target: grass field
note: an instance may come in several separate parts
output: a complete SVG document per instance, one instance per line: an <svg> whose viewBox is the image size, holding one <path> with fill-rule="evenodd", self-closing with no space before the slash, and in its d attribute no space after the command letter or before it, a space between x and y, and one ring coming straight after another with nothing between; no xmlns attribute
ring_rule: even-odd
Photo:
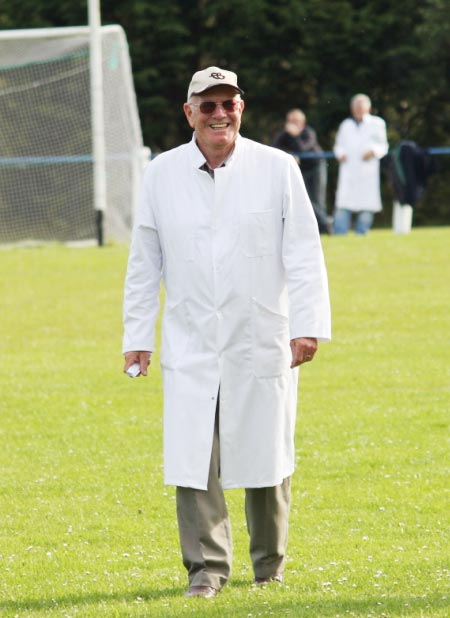
<svg viewBox="0 0 450 618"><path fill-rule="evenodd" d="M368 237L324 238L324 246L329 270L334 319L334 342L322 346L315 362L302 370L297 439L298 467L294 477L289 556L284 587L252 588L241 490L227 493L235 543L234 573L228 587L214 600L182 598L187 582L179 554L173 489L162 485L161 380L157 354L149 379L130 380L121 374L121 301L127 250L123 247L77 249L55 246L0 251L0 585L0 615L7 617L232 617L283 616L313 618L374 617L447 618L450 614L450 495L449 491L450 327L450 228L415 230L409 236L397 237L388 231L375 231Z"/></svg>

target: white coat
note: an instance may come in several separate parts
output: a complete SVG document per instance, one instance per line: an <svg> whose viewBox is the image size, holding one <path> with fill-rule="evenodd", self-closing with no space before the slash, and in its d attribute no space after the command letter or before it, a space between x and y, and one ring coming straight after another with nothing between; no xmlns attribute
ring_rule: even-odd
<svg viewBox="0 0 450 618"><path fill-rule="evenodd" d="M291 370L290 339L303 336L330 339L330 317L327 279L316 220L299 169L291 155L238 136L233 154L224 167L215 170L215 179L199 168L206 160L194 141L157 156L147 167L143 185L142 198L135 222L125 288L124 315L124 351L153 350L161 273L165 284L166 299L163 320L161 361L164 393L164 464L166 484L206 489L212 445L217 398L220 386L220 465L222 488L275 486L293 472L298 369Z"/></svg>
<svg viewBox="0 0 450 618"><path fill-rule="evenodd" d="M334 152L337 158L346 155L346 161L340 163L336 196L336 207L354 211L364 211L377 212L382 209L380 190L380 178L379 161L388 151L388 146L385 121L381 118L367 113L358 125L351 117L341 123L337 133L334 148ZM375 157L367 161L363 161L363 154L370 150L374 151Z"/></svg>

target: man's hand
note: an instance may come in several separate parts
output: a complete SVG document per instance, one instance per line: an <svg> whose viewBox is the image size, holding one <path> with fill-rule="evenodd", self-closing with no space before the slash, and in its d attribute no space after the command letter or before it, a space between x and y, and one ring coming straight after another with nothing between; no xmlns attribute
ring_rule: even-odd
<svg viewBox="0 0 450 618"><path fill-rule="evenodd" d="M290 344L292 353L291 369L306 362L312 361L318 348L317 338L301 337L291 340Z"/></svg>
<svg viewBox="0 0 450 618"><path fill-rule="evenodd" d="M364 153L362 158L363 158L364 161L368 161L375 157L375 154L373 150L369 150Z"/></svg>
<svg viewBox="0 0 450 618"><path fill-rule="evenodd" d="M151 352L147 351L130 351L125 353L124 358L125 358L125 362L123 371L126 372L129 367L135 363L139 363L140 367L140 375L147 376L147 369L150 364L150 358Z"/></svg>

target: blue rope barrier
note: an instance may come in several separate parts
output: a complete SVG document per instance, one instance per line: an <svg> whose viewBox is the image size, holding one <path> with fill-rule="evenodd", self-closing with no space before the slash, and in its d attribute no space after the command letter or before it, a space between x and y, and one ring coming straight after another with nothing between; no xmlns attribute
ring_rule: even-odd
<svg viewBox="0 0 450 618"><path fill-rule="evenodd" d="M93 161L93 157L92 154L85 154L83 155L73 155L51 156L37 156L15 157L0 157L0 167L17 166L47 165L62 164L85 163L89 163ZM106 160L120 161L125 160L130 160L133 158L128 154L119 154L109 155Z"/></svg>
<svg viewBox="0 0 450 618"><path fill-rule="evenodd" d="M7 167L41 165L67 164L92 162L93 159L91 154L83 155L57 156L51 156L7 157L0 157L0 167ZM331 151L326 151L322 152L315 152L293 153L292 154L302 159L322 158L325 159L334 159L336 155ZM450 147L431 147L425 149L428 154L433 155L445 155L450 154ZM131 159L130 155L126 154L118 154L107 156L107 160L124 160ZM151 153L151 159L155 158L158 154Z"/></svg>
<svg viewBox="0 0 450 618"><path fill-rule="evenodd" d="M450 154L450 147L433 147L426 149L427 152L431 155Z"/></svg>
<svg viewBox="0 0 450 618"><path fill-rule="evenodd" d="M297 157L306 159L311 158L315 158L334 159L335 157L334 152L330 151L326 151L322 152L314 152L292 153L292 154ZM429 154L432 155L439 155L450 154L450 147L432 147L423 149Z"/></svg>

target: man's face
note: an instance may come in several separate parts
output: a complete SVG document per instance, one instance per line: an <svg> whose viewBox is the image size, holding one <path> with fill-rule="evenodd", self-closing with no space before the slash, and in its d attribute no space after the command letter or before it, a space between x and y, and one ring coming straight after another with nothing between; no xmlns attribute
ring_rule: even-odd
<svg viewBox="0 0 450 618"><path fill-rule="evenodd" d="M305 121L303 116L297 112L293 111L293 112L288 113L286 119L287 123L293 124L294 125L298 128L300 132L305 128Z"/></svg>
<svg viewBox="0 0 450 618"><path fill-rule="evenodd" d="M238 134L241 123L241 119L244 108L244 101L239 100L239 96L234 89L228 86L217 86L200 95L196 95L192 97L190 103L184 104L184 110L188 121L191 127L195 130L197 141L200 147L206 149L222 149L232 145L235 141ZM222 103L231 99L236 100L236 105L233 111L226 110L222 105L216 105L215 109L210 113L203 113L200 108L200 103L207 102Z"/></svg>
<svg viewBox="0 0 450 618"><path fill-rule="evenodd" d="M351 102L351 112L353 116L356 121L361 121L365 114L369 113L370 109L370 106L366 100L361 98L357 98Z"/></svg>

